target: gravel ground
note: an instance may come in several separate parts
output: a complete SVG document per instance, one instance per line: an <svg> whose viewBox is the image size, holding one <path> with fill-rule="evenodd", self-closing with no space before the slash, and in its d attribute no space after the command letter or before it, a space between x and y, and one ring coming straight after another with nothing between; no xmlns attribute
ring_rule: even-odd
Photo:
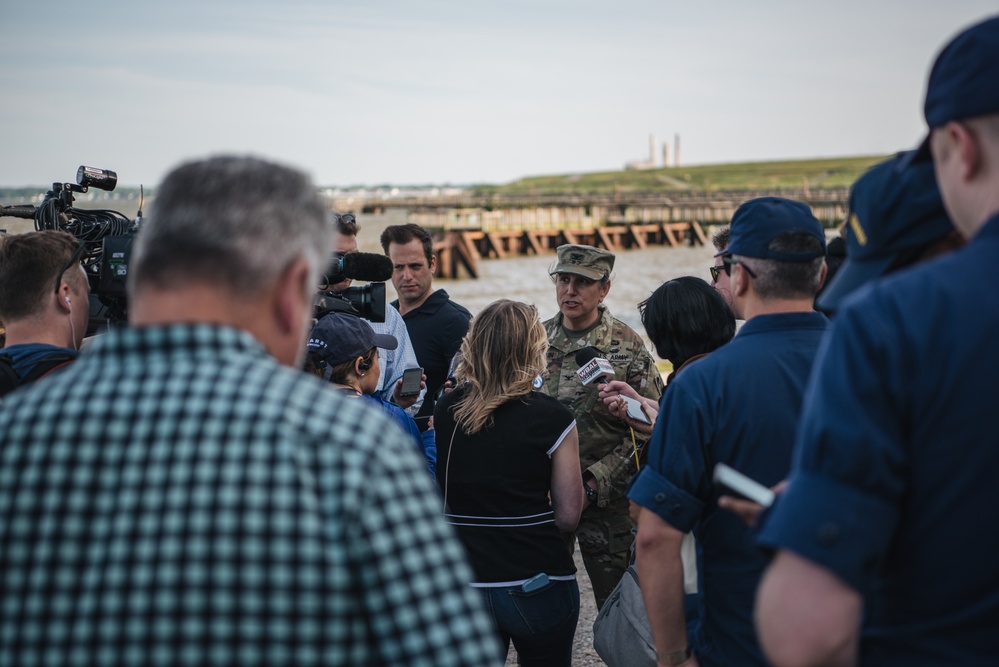
<svg viewBox="0 0 999 667"><path fill-rule="evenodd" d="M575 549L574 558L577 569L577 580L580 592L580 613L574 643L572 663L574 667L607 667L593 649L592 626L597 614L590 581L583 566L578 549ZM506 664L507 667L517 667L517 662L516 650L511 645Z"/></svg>

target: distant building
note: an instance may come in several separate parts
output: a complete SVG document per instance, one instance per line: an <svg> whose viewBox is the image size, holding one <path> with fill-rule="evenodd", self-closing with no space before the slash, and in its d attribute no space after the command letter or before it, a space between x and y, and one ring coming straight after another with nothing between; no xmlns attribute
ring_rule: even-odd
<svg viewBox="0 0 999 667"><path fill-rule="evenodd" d="M627 162L625 165L625 170L648 170L657 168L656 159L656 139L654 134L651 134L649 138L649 156L647 160L639 160Z"/></svg>

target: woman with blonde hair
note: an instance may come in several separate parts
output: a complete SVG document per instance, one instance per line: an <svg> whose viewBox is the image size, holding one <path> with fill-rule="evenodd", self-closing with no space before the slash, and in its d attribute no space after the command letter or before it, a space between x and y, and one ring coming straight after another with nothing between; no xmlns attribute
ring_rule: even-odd
<svg viewBox="0 0 999 667"><path fill-rule="evenodd" d="M523 665L570 665L573 639L579 612L579 596L573 560L559 533L574 530L581 514L583 495L575 420L571 412L553 398L537 392L546 363L547 337L534 306L502 299L488 306L474 318L462 345L458 376L464 381L440 399L434 413L438 450L437 479L443 494L446 520L457 528L475 571L474 587L479 589L493 618L501 640L508 649L511 639Z"/></svg>

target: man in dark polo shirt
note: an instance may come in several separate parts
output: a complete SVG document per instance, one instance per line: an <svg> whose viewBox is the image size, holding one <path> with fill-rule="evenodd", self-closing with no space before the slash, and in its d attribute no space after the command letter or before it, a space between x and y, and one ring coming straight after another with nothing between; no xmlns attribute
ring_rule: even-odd
<svg viewBox="0 0 999 667"><path fill-rule="evenodd" d="M764 519L759 542L777 551L758 592L756 615L761 644L773 665L828 664L895 665L995 665L999 654L999 539L994 512L999 504L999 453L995 425L999 294L985 277L994 272L999 252L999 20L996 16L964 30L943 49L930 72L923 111L931 133L913 159L932 158L943 203L955 227L969 241L963 249L862 288L842 305L818 357L804 405L790 484Z"/></svg>
<svg viewBox="0 0 999 667"><path fill-rule="evenodd" d="M736 311L747 321L733 340L679 374L664 394L649 448L648 460L627 495L641 507L636 545L638 573L660 665L766 665L755 638L752 615L755 590L767 560L753 545L749 529L737 517L719 509L717 501L722 490L711 480L714 466L721 461L769 487L783 479L789 471L798 413L812 362L828 322L824 316L812 310L812 301L824 276L825 238L823 228L806 205L770 196L743 203L732 218L729 247L722 257ZM697 538L701 592L698 604L699 630L689 639L684 621L684 594L680 553L683 534L692 530Z"/></svg>
<svg viewBox="0 0 999 667"><path fill-rule="evenodd" d="M387 226L380 237L382 247L394 264L392 281L399 298L391 304L398 309L405 322L419 362L423 366L426 379L426 395L416 418L421 431L426 429L434 408L434 398L441 385L445 382L452 357L456 354L469 327L471 315L467 309L451 300L445 290L432 290L432 280L436 262L429 233L417 224Z"/></svg>

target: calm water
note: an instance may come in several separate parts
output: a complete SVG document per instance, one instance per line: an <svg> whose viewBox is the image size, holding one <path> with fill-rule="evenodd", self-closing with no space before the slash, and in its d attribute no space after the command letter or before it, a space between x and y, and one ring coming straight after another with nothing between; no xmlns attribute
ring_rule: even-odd
<svg viewBox="0 0 999 667"><path fill-rule="evenodd" d="M709 244L701 247L656 247L643 250L630 250L617 253L611 289L605 301L613 314L644 336L636 304L647 298L663 281L690 274L710 281L708 268L713 262L714 247ZM497 260L481 260L479 264L480 277L476 280L434 280L434 287L446 289L452 299L466 307L474 314L496 299L508 298L535 304L544 320L558 313L555 297L555 288L547 273L556 261L553 254L539 257L526 256ZM406 223L406 216L401 211L380 215L358 216L361 227L358 240L360 251L381 252L378 238L385 225ZM386 287L391 301L397 297L390 281Z"/></svg>

